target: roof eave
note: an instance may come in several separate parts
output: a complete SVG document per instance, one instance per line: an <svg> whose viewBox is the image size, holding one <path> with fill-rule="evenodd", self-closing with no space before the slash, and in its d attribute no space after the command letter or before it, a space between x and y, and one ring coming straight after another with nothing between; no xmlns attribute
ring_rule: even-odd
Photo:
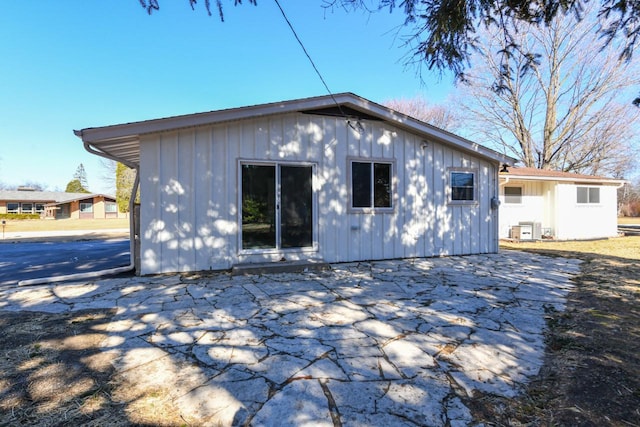
<svg viewBox="0 0 640 427"><path fill-rule="evenodd" d="M368 100L351 93L331 95L215 111L164 118L96 128L88 128L73 131L75 135L82 139L86 149L94 154L120 161L130 166L139 164L139 140L142 135L215 124L226 122L322 108L335 104L349 106L378 117L399 127L419 134L428 140L433 139L473 154L482 156L495 162L511 165L516 164L516 159L502 154L483 146ZM127 152L115 148L127 142L131 143L131 149Z"/></svg>
<svg viewBox="0 0 640 427"><path fill-rule="evenodd" d="M451 145L468 152L474 154L482 155L502 164L502 163L512 166L519 160L495 151L459 136L391 109L381 105L353 95L351 96L363 102L359 103L353 103L348 101L344 104L359 108L365 108L368 112L378 116L386 121L390 122L401 128L420 134L428 139L435 139L446 144Z"/></svg>
<svg viewBox="0 0 640 427"><path fill-rule="evenodd" d="M590 182L603 184L622 185L626 183L626 180L622 180L610 178L588 177L581 176L573 177L565 177L543 176L521 175L500 174L500 178L508 178L511 180L542 181L546 181L577 182Z"/></svg>

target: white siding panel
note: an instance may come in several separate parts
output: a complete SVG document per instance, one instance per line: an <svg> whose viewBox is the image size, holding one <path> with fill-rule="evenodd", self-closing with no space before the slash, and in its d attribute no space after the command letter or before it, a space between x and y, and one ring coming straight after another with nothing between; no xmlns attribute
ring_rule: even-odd
<svg viewBox="0 0 640 427"><path fill-rule="evenodd" d="M499 234L500 238L508 238L512 226L516 226L521 222L540 222L543 228L549 228L554 226L549 221L546 212L546 206L553 203L553 194L549 191L549 187L544 182L536 181L527 181L511 179L505 184L500 185L500 219ZM518 187L522 188L522 204L505 203L504 186L511 187ZM555 186L555 182L551 185Z"/></svg>
<svg viewBox="0 0 640 427"><path fill-rule="evenodd" d="M193 244L195 252L194 267L198 268L201 266L209 266L211 269L211 259L213 255L212 249L215 243L214 222L217 219L214 213L216 206L213 196L214 169L210 129L201 129L196 132L195 147L196 164L194 170L194 185L193 189L194 197L194 239Z"/></svg>
<svg viewBox="0 0 640 427"><path fill-rule="evenodd" d="M617 236L617 221L616 217L617 201L617 194L614 186L600 186L600 203L594 204L578 204L576 194L578 184L552 181L548 182L534 181L511 180L501 186L500 228L499 233L501 238L509 237L509 229L520 222L540 222L543 230L550 229L553 236L558 239L562 240L585 239ZM522 187L522 204L504 204L504 186Z"/></svg>
<svg viewBox="0 0 640 427"><path fill-rule="evenodd" d="M318 257L331 262L473 253L495 251L495 217L490 208L490 200L494 192L496 166L431 141L423 149L422 138L380 122L363 120L351 128L343 119L301 114L287 114L145 137L141 143L142 237L142 273L229 268L239 262L281 258L281 254L274 253L262 256L244 255L239 252L239 161L304 162L315 166L314 187L317 203L317 252L296 254L287 253L287 257ZM374 213L351 212L349 207L348 157L368 159L386 159L394 161L394 212ZM452 166L476 168L479 204L475 206L448 205L447 169Z"/></svg>
<svg viewBox="0 0 640 427"><path fill-rule="evenodd" d="M577 203L576 188L583 185L567 184L561 184L557 186L558 200L561 204L558 214L557 238L562 240L585 239L612 237L617 235L617 194L615 186L600 186L600 203Z"/></svg>
<svg viewBox="0 0 640 427"><path fill-rule="evenodd" d="M141 171L140 190L141 206L140 215L141 229L140 233L141 243L140 258L141 256L140 274L147 274L161 272L162 254L158 233L163 232L164 226L162 219L160 207L162 194L159 190L160 186L160 177L158 171L160 171L160 158L161 146L153 140L141 139L141 152L140 167Z"/></svg>

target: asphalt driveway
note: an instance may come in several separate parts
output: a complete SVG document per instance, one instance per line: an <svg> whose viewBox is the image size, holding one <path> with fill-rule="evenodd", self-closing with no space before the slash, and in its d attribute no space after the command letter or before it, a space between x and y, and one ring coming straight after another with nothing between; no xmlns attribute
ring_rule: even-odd
<svg viewBox="0 0 640 427"><path fill-rule="evenodd" d="M130 261L130 252L129 239L116 239L77 241L21 242L9 242L0 244L0 286L9 286L17 284L21 280L33 279L103 270L128 265Z"/></svg>
<svg viewBox="0 0 640 427"><path fill-rule="evenodd" d="M167 276L117 279L0 290L0 310L61 312L86 309L117 308L117 312L110 322L101 349L111 355L118 372L118 383L139 395L162 390L189 425L324 426L400 425L457 426L473 425L472 416L464 401L479 391L508 397L515 395L543 365L545 313L564 310L567 293L574 287L570 279L579 271L579 261L506 251L493 255L336 264L330 271L232 277L226 274Z"/></svg>

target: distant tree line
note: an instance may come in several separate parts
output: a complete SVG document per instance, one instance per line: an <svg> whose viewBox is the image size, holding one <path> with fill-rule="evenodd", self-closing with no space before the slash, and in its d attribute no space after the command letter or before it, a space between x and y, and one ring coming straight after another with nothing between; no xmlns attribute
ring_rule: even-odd
<svg viewBox="0 0 640 427"><path fill-rule="evenodd" d="M640 217L640 179L639 177L635 183L628 183L618 190L619 215L627 217Z"/></svg>

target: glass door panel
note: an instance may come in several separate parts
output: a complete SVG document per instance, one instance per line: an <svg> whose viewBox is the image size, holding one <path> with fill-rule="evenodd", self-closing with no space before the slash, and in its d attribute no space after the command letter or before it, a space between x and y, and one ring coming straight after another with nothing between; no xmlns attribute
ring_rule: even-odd
<svg viewBox="0 0 640 427"><path fill-rule="evenodd" d="M289 166L281 165L280 170L280 196L281 200L280 211L280 247L287 248L309 247L313 245L312 208L313 204L312 189L312 166Z"/></svg>
<svg viewBox="0 0 640 427"><path fill-rule="evenodd" d="M242 165L242 249L267 249L276 247L276 194L275 165Z"/></svg>

